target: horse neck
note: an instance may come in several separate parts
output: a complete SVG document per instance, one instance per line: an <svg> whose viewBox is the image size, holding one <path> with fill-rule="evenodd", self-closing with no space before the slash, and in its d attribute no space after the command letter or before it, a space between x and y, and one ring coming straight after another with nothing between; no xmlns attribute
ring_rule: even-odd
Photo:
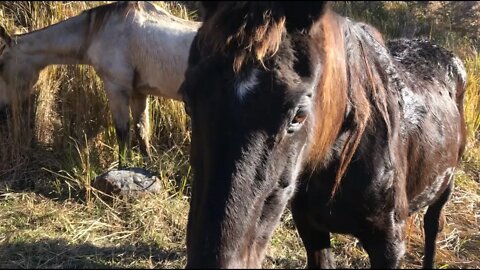
<svg viewBox="0 0 480 270"><path fill-rule="evenodd" d="M342 150L335 159L339 162L332 194L334 194L366 130L371 123L372 117L384 122L386 132L390 135L391 120L388 113L389 109L394 103L388 95L385 89L385 82L376 66L388 66L388 53L383 44L378 38L367 33L358 26L345 18L330 12L324 16L317 33L313 33L315 37L320 38L315 43L320 44L324 57L324 69L317 93L315 123L310 160L310 164L315 167L324 165L330 155L334 144L339 143ZM343 139L339 139L345 124L348 131ZM352 110L348 111L347 103L351 106ZM349 120L346 125L347 116ZM379 53L383 57L378 57Z"/></svg>
<svg viewBox="0 0 480 270"><path fill-rule="evenodd" d="M85 56L85 52L88 46L87 40L89 29L89 20L88 15L84 13L40 30L35 31L25 34L19 35L15 37L17 51L28 57L29 61L35 65L40 69L49 65L58 64L88 64Z"/></svg>

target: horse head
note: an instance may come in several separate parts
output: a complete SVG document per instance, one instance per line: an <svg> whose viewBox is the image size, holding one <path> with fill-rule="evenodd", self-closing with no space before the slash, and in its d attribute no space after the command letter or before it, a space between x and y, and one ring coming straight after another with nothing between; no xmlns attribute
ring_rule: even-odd
<svg viewBox="0 0 480 270"><path fill-rule="evenodd" d="M13 104L18 104L24 101L29 97L33 90L33 86L39 75L39 69L33 64L28 61L29 60L26 54L22 52L18 45L15 41L15 37L10 36L4 27L0 26L0 117L5 118Z"/></svg>
<svg viewBox="0 0 480 270"><path fill-rule="evenodd" d="M324 15L325 3L307 2L208 3L204 5L205 20L192 45L185 80L181 88L192 123L191 163L194 173L192 196L187 235L188 257L187 267L260 267L265 253L266 245L287 204L295 189L295 180L307 152L307 144L314 114L314 102L321 69L321 53L312 43L308 33L315 30L314 24Z"/></svg>

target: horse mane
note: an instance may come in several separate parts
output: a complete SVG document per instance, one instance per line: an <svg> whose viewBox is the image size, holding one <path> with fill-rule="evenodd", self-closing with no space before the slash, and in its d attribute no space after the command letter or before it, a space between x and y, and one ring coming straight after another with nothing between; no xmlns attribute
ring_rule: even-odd
<svg viewBox="0 0 480 270"><path fill-rule="evenodd" d="M340 16L329 10L321 19L318 26L311 31L312 40L324 56L324 68L318 87L316 102L316 114L312 139L312 146L310 151L308 164L315 169L323 164L329 159L328 155L345 124L347 124L349 132L340 153L340 157L332 193L333 197L357 149L370 121L382 121L385 125L387 134L390 134L391 123L387 108L390 107L385 85L382 79L381 69L377 68L383 64L378 62L376 56L371 54L371 50L387 52L382 37L376 29L361 23L354 23ZM347 110L347 103L351 104L351 112Z"/></svg>
<svg viewBox="0 0 480 270"><path fill-rule="evenodd" d="M141 10L143 7L143 3L139 1L119 1L89 9L82 12L81 15L87 15L87 21L89 22L88 33L88 38L89 40L95 36L105 25L109 17L113 14L118 14L122 16L126 16L130 12L136 10Z"/></svg>
<svg viewBox="0 0 480 270"><path fill-rule="evenodd" d="M386 44L382 34L374 27L366 23L360 22L356 24L360 27L365 31L371 34L377 41L378 42L385 46Z"/></svg>
<svg viewBox="0 0 480 270"><path fill-rule="evenodd" d="M199 42L203 42L215 52L219 52L223 54L234 53L233 68L235 72L239 71L244 64L249 61L254 60L259 62L263 65L264 59L273 56L277 51L280 45L285 28L285 16L283 11L273 7L275 3L269 2L236 2L238 3L221 4L213 15L207 20L203 24L199 31Z"/></svg>

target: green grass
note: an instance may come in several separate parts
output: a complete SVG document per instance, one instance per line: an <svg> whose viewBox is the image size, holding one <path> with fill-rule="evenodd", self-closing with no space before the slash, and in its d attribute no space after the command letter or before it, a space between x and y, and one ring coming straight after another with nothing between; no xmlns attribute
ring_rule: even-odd
<svg viewBox="0 0 480 270"><path fill-rule="evenodd" d="M143 166L159 175L163 189L162 193L131 200L116 199L109 204L99 199L100 193L89 186L93 178L115 165L118 154L114 130L102 83L91 67L85 66L55 66L43 70L36 86L36 95L9 124L10 132L0 129L0 268L183 268L186 262L185 234L188 210L189 182L192 175L188 163L189 144L188 119L180 103L160 98L150 98L152 131L153 159ZM438 238L437 265L442 268L480 268L480 235L479 231L480 175L480 57L470 45L458 45L453 49L463 57L468 73L468 88L465 101L465 113L468 129L468 144L461 168L457 169L455 191L446 207L446 226ZM106 2L42 2L0 2L0 23L12 32L23 32L37 29L78 14L80 11ZM305 252L288 209L269 244L264 268L302 268L305 264ZM332 243L338 266L351 268L368 267L368 257L356 240L348 236L332 235ZM420 213L411 217L407 228L408 242L403 267L420 267L423 251L423 217ZM179 5L155 2L182 17L195 17ZM385 21L382 31L398 27L393 17ZM406 12L408 5L401 3L388 9L398 13ZM366 20L380 20L378 13L370 12ZM140 157L135 153L132 165L140 165ZM460 44L444 38L453 45Z"/></svg>

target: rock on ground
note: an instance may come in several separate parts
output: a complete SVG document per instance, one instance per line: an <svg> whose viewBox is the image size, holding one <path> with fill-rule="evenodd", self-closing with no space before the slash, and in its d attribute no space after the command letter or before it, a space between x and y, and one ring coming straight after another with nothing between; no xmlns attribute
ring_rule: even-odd
<svg viewBox="0 0 480 270"><path fill-rule="evenodd" d="M97 176L95 180L92 184L93 187L108 195L121 195L131 197L135 197L149 193L158 193L161 189L161 184L158 177L156 177L153 173L141 168L130 168L126 169L117 169L106 172L101 175Z"/></svg>

